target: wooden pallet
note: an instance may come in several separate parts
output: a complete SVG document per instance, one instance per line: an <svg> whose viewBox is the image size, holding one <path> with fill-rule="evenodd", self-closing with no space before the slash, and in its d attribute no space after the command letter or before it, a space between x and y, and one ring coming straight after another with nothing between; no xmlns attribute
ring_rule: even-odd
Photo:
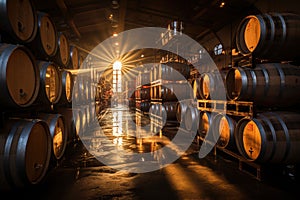
<svg viewBox="0 0 300 200"><path fill-rule="evenodd" d="M243 172L253 177L259 181L263 180L262 179L261 170L262 172L262 166L259 164L252 161L250 161L246 159L242 156L234 152L227 149L224 149L216 147L216 151L221 151L226 154L230 156L238 161L238 169ZM253 169L251 170L249 170L249 167Z"/></svg>
<svg viewBox="0 0 300 200"><path fill-rule="evenodd" d="M223 148L219 148L217 145L213 144L209 141L205 141L206 146L207 145L214 146L212 152L215 157L217 157L217 155L223 153L229 156L237 161L238 165L238 169L244 173L248 174L249 175L259 181L263 180L262 179L261 170L262 172L262 165L259 164L252 161L250 161L245 158L237 153L227 149ZM202 137L198 136L197 139L199 140L198 144L201 145L202 145L204 141L204 137Z"/></svg>
<svg viewBox="0 0 300 200"><path fill-rule="evenodd" d="M253 102L240 101L236 101L216 100L204 100L200 99L202 100L198 100L198 109L202 111L216 112L225 113L232 115L239 116L248 116L252 117L253 115Z"/></svg>

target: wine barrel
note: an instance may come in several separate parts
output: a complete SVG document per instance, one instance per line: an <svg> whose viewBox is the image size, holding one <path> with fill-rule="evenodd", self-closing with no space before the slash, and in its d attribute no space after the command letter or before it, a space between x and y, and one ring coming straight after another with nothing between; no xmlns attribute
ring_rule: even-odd
<svg viewBox="0 0 300 200"><path fill-rule="evenodd" d="M167 84L163 84L161 88L161 96L162 100L167 101L174 101L186 99L190 99L192 96L192 89L189 83L165 83Z"/></svg>
<svg viewBox="0 0 300 200"><path fill-rule="evenodd" d="M193 79L191 84L193 89L193 97L197 99L201 99L200 92L200 79L198 78L194 78L196 79Z"/></svg>
<svg viewBox="0 0 300 200"><path fill-rule="evenodd" d="M80 65L79 67L79 51L77 47L78 46L72 45L70 45L69 53L70 57L70 61L68 67L70 69L79 69Z"/></svg>
<svg viewBox="0 0 300 200"><path fill-rule="evenodd" d="M199 121L198 132L200 136L205 136L210 130L214 116L217 114L213 112L204 111L200 111L199 117Z"/></svg>
<svg viewBox="0 0 300 200"><path fill-rule="evenodd" d="M288 164L292 164L299 163L300 159L299 155L300 153L300 137L299 133L300 129L300 114L298 113L283 111L278 111L276 112L267 112L258 114L256 118L244 118L238 121L236 128L237 132L235 135L236 144L240 153L248 160L263 163Z"/></svg>
<svg viewBox="0 0 300 200"><path fill-rule="evenodd" d="M255 105L266 106L278 106L285 107L298 104L300 100L300 94L294 91L300 91L300 68L296 66L290 64L274 63L266 63L264 64L258 64L253 68L245 68L239 67L230 69L226 76L226 85L228 98L232 100L240 100L253 101Z"/></svg>
<svg viewBox="0 0 300 200"><path fill-rule="evenodd" d="M218 100L223 98L222 94L223 94L225 78L226 76L227 70L217 70L210 72L206 72L200 75L199 82L199 95L201 99L211 99Z"/></svg>
<svg viewBox="0 0 300 200"><path fill-rule="evenodd" d="M0 28L2 36L2 41L6 41L7 43L16 44L23 44L31 42L36 36L37 32L37 16L35 8L31 0L4 0L0 2Z"/></svg>
<svg viewBox="0 0 300 200"><path fill-rule="evenodd" d="M44 179L47 173L51 156L51 138L49 128L46 122L41 120L30 120L13 118L6 120L3 127L1 128L0 141L0 181L0 188L4 190L21 189L41 183Z"/></svg>
<svg viewBox="0 0 300 200"><path fill-rule="evenodd" d="M56 107L55 110L57 113L62 115L65 121L64 122L66 128L65 130L67 137L67 144L73 143L74 142L78 140L78 135L76 130L76 126L79 132L81 124L79 120L77 123L78 124L74 124L76 123L75 118L75 115L73 115L73 110L72 108L64 107ZM76 117L77 119L78 117L78 116ZM78 115L80 115L79 113Z"/></svg>
<svg viewBox="0 0 300 200"><path fill-rule="evenodd" d="M236 44L238 49L243 55L247 55L251 54L257 58L266 59L281 61L285 60L286 61L298 59L299 55L298 48L300 44L300 28L299 30L300 22L300 15L292 13L278 13L267 13L256 15L250 15L244 18L240 23L237 29L236 40Z"/></svg>
<svg viewBox="0 0 300 200"><path fill-rule="evenodd" d="M55 25L51 17L48 13L37 11L38 23L38 28L36 36L34 40L28 44L28 46L34 54L37 59L42 60L48 60L52 59L55 55L57 51L58 44L57 43L57 37L58 37Z"/></svg>
<svg viewBox="0 0 300 200"><path fill-rule="evenodd" d="M188 106L189 105L191 104L191 100L189 99L185 99L187 100L178 101L176 104L176 118L179 123L185 122L184 121L186 110Z"/></svg>
<svg viewBox="0 0 300 200"><path fill-rule="evenodd" d="M199 112L198 108L192 105L188 105L186 109L184 120L184 126L186 130L191 131L196 131L198 130L199 120Z"/></svg>
<svg viewBox="0 0 300 200"><path fill-rule="evenodd" d="M62 92L62 86L61 75L58 67L55 63L46 61L37 60L37 66L39 67L40 71L40 86L39 95L36 101L38 104L42 103L47 105L51 105L56 104L59 102Z"/></svg>
<svg viewBox="0 0 300 200"><path fill-rule="evenodd" d="M177 107L177 102L163 102L162 106L163 106L166 112L167 116L167 120L170 121L174 121L178 120L176 118L177 109L176 105Z"/></svg>
<svg viewBox="0 0 300 200"><path fill-rule="evenodd" d="M47 113L39 113L37 117L39 119L43 120L48 124L52 141L52 157L56 160L60 160L64 155L65 150L67 145L67 141L68 137L66 128L65 119L63 115L58 113L59 114Z"/></svg>
<svg viewBox="0 0 300 200"><path fill-rule="evenodd" d="M236 121L231 117L225 114L220 113L215 115L212 121L212 129L215 140L216 142L217 140L217 146L222 149L234 149L235 147L235 141L234 136L236 124Z"/></svg>
<svg viewBox="0 0 300 200"><path fill-rule="evenodd" d="M66 35L62 32L58 32L57 43L57 50L55 55L54 56L53 61L64 68L66 68L68 65L70 61L70 48L69 41Z"/></svg>
<svg viewBox="0 0 300 200"><path fill-rule="evenodd" d="M10 108L30 107L33 104L37 97L40 86L39 82L40 82L39 70L35 62L35 58L31 53L26 47L22 45L17 45L0 43L0 89L1 93L0 98L1 109Z"/></svg>
<svg viewBox="0 0 300 200"><path fill-rule="evenodd" d="M73 76L71 72L64 70L62 70L60 74L61 74L61 78L62 88L61 96L59 102L59 104L70 104L72 101L72 97L74 82Z"/></svg>

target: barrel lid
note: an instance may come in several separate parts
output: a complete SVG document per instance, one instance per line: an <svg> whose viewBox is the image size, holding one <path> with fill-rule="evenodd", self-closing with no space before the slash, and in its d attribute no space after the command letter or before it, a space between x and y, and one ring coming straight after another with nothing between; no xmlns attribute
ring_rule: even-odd
<svg viewBox="0 0 300 200"><path fill-rule="evenodd" d="M14 49L9 52L7 61L6 66L6 81L7 87L11 97L15 103L19 106L24 107L31 105L37 96L39 76L38 75L38 70L33 59L33 57L29 51L21 45L14 46ZM23 75L26 74L26 76Z"/></svg>
<svg viewBox="0 0 300 200"><path fill-rule="evenodd" d="M258 125L252 120L250 120L244 127L244 129L242 133L243 134L242 139L242 143L244 151L249 159L256 160L260 154L262 145L262 139L260 131Z"/></svg>
<svg viewBox="0 0 300 200"><path fill-rule="evenodd" d="M230 140L231 135L230 132L230 126L228 120L229 119L225 116L222 116L220 119L219 123L218 128L219 139L218 144L222 146L226 146Z"/></svg>
<svg viewBox="0 0 300 200"><path fill-rule="evenodd" d="M35 38L37 31L37 18L36 11L34 6L30 0L25 0L21 1L17 0L8 0L10 1L6 1L7 5L7 15L9 23L9 25L11 28L13 32L14 36L18 41L22 43L26 43L30 42Z"/></svg>
<svg viewBox="0 0 300 200"><path fill-rule="evenodd" d="M57 34L55 25L51 17L48 13L40 12L39 10L38 14L39 26L39 31L40 37L42 44L43 49L48 56L53 56L56 54L58 45L57 44Z"/></svg>
<svg viewBox="0 0 300 200"><path fill-rule="evenodd" d="M44 177L48 168L49 163L50 159L51 148L50 133L48 127L48 126L45 122L41 121L36 121L32 128L27 142L26 149L25 161L26 165L26 173L30 183L35 184L40 182Z"/></svg>
<svg viewBox="0 0 300 200"><path fill-rule="evenodd" d="M69 42L65 34L61 32L60 31L58 39L59 53L60 59L63 65L66 66L67 66L68 63L70 58L69 49L70 51Z"/></svg>
<svg viewBox="0 0 300 200"><path fill-rule="evenodd" d="M246 46L250 52L253 52L256 48L259 42L261 33L261 29L260 22L256 17L251 17L253 18L250 18L246 25L244 32L244 38Z"/></svg>

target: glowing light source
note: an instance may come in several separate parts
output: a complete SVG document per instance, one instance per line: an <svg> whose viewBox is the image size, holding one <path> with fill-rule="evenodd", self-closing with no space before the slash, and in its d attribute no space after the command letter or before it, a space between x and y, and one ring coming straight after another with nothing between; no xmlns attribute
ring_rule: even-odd
<svg viewBox="0 0 300 200"><path fill-rule="evenodd" d="M223 2L225 1L221 2L220 7L221 8L223 8L225 6L225 2Z"/></svg>
<svg viewBox="0 0 300 200"><path fill-rule="evenodd" d="M115 61L113 64L113 70L121 70L122 66L122 63L119 61Z"/></svg>
<svg viewBox="0 0 300 200"><path fill-rule="evenodd" d="M144 56L144 54L141 54L141 58L145 57Z"/></svg>
<svg viewBox="0 0 300 200"><path fill-rule="evenodd" d="M115 31L113 34L113 37L117 37L118 35Z"/></svg>

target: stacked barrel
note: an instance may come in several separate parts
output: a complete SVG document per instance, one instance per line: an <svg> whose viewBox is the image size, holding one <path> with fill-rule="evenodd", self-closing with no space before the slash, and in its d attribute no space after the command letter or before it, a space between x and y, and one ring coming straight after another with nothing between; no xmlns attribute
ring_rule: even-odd
<svg viewBox="0 0 300 200"><path fill-rule="evenodd" d="M298 49L300 45L300 16L292 13L266 13L258 15L251 15L244 18L240 24L237 31L236 40L238 50L246 57L252 57L253 62L249 65L245 66L235 66L227 70L224 79L224 84L226 88L227 100L227 112L213 113L205 111L201 111L200 116L200 124L199 129L202 133L206 133L210 130L213 135L218 139L217 146L222 149L229 149L245 158L246 160L263 164L275 164L280 165L299 164L299 157L300 153L299 144L299 137L300 133L299 126L300 113L299 109L300 97L299 93L297 92L300 88L300 66L296 65L299 60L300 55ZM254 112L247 115L242 115L228 114L228 109L230 109L228 102L232 105L241 102L248 102L253 104ZM205 98L209 96L207 92L205 93L200 83L200 89L198 97ZM215 88L211 85L210 89Z"/></svg>
<svg viewBox="0 0 300 200"><path fill-rule="evenodd" d="M139 72L135 84L136 82L136 89L134 93L136 101L136 103L135 108L144 113L148 113L150 106L150 84L150 72L146 67L145 69Z"/></svg>
<svg viewBox="0 0 300 200"><path fill-rule="evenodd" d="M74 122L71 108L73 85L73 74L69 71L78 67L78 57L74 57L74 46L70 45L67 36L61 32L57 32L56 26L49 14L36 10L31 0L15 1L5 0L0 3L0 31L1 36L0 51L0 110L1 114L0 125L0 190L5 189L21 188L38 184L42 181L49 169L63 158L68 144L74 138Z"/></svg>
<svg viewBox="0 0 300 200"><path fill-rule="evenodd" d="M217 103L215 107L212 102L225 101L227 100L223 85L225 84L225 78L227 73L229 69L227 68L223 68L219 70L213 68L211 69L207 68L202 71L197 78L192 79L192 84L194 97L203 102L207 104L207 109L201 109L198 104L199 113L199 117L198 115L199 120L198 127L198 135L202 140L206 137L208 133L211 134L215 125L212 125L215 117L219 114L219 110L224 111L221 109L217 109ZM230 116L224 115L224 117L228 118Z"/></svg>
<svg viewBox="0 0 300 200"><path fill-rule="evenodd" d="M189 79L190 73L190 67L187 63L174 61L168 61L154 65L151 71L151 96L151 110L154 122L156 118L157 125L154 124L153 127L154 132L160 130L163 125L168 126L178 126L191 130L191 123L197 116L198 111L196 107L193 107L192 103L192 89L190 84L187 80Z"/></svg>

